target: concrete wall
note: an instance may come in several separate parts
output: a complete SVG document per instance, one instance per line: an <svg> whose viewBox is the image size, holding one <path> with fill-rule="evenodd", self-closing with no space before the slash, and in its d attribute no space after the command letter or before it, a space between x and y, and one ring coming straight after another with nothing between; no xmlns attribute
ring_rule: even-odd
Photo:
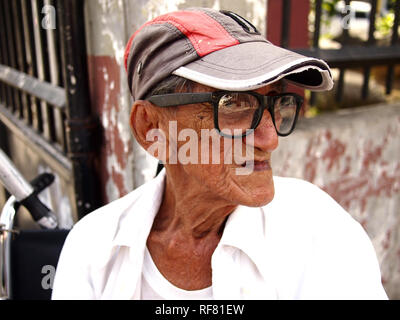
<svg viewBox="0 0 400 320"><path fill-rule="evenodd" d="M380 262L382 273L382 280L390 297L400 299L400 138L400 104L389 105L385 104L325 114L312 119L302 119L294 133L287 138L281 138L279 148L272 154L274 175L298 177L309 181L319 186L331 195L337 201L357 220L362 224L372 240Z"/></svg>

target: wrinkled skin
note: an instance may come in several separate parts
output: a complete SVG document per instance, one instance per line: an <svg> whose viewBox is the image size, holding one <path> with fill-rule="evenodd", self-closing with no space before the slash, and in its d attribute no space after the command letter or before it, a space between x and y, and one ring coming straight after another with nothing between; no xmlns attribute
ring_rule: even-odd
<svg viewBox="0 0 400 320"><path fill-rule="evenodd" d="M254 161L266 161L263 166L247 175L236 175L236 169L241 168L241 163L224 164L223 160L232 149L219 148L220 164L212 164L210 159L209 164L169 164L165 164L167 176L163 200L147 241L147 245L155 263L164 277L177 287L188 290L202 289L211 285L211 257L221 237L226 219L238 205L257 207L268 204L274 198L274 187L270 165L271 153L278 147L278 137L269 112L265 110L260 124L254 132L252 138L246 137L241 139L242 151L248 143L254 144ZM147 101L136 101L132 107L131 118L132 131L139 143L147 150L153 142L146 141L146 134L149 130L157 128L163 131L169 140L168 131L170 120L177 120L178 135L181 129L193 128L199 136L198 151L200 157L201 129L214 129L212 107L207 104L190 105L171 108L160 108ZM254 91L265 95L279 92L280 86L270 85ZM206 92L216 90L205 86L196 85L193 92ZM178 149L187 142L170 140L172 144L177 143ZM223 140L228 138L219 137L222 146L224 146Z"/></svg>

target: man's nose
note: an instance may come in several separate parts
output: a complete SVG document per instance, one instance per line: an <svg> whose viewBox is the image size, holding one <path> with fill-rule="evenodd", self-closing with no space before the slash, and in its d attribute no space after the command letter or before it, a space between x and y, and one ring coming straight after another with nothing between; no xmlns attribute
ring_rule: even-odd
<svg viewBox="0 0 400 320"><path fill-rule="evenodd" d="M271 152L275 150L278 146L278 136L271 116L268 110L265 110L261 120L258 126L252 134L254 135L254 147L266 152Z"/></svg>

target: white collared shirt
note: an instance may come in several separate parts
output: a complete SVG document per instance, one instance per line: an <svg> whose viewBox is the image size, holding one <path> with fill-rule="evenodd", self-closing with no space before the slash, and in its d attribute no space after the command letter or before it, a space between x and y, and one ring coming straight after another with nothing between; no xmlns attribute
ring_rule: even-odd
<svg viewBox="0 0 400 320"><path fill-rule="evenodd" d="M371 242L363 228L327 194L314 185L299 179L274 177L275 197L268 205L258 208L239 206L228 218L221 240L212 256L212 294L214 299L388 299L381 283L379 264ZM147 239L162 200L165 180L165 169L157 177L124 197L109 204L82 218L73 228L67 238L58 263L53 289L52 299L141 299L143 264Z"/></svg>

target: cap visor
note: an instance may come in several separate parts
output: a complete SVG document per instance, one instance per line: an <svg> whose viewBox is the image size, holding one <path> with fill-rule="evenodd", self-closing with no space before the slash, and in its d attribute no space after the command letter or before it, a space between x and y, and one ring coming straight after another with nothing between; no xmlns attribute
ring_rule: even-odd
<svg viewBox="0 0 400 320"><path fill-rule="evenodd" d="M232 90L243 91L256 89L274 82L283 78L299 86L315 91L321 91L330 90L333 86L333 81L329 67L324 61L314 58L301 55L266 42L248 42L222 49L209 54L174 71L173 74L177 75L208 86L223 90Z"/></svg>

